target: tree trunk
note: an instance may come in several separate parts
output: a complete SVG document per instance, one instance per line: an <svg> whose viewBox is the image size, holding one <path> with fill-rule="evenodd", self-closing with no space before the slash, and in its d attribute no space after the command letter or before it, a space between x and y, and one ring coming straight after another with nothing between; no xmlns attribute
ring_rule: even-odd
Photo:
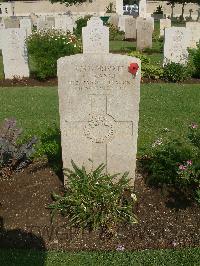
<svg viewBox="0 0 200 266"><path fill-rule="evenodd" d="M174 16L174 9L175 5L176 4L172 3L171 8L171 18L175 17Z"/></svg>
<svg viewBox="0 0 200 266"><path fill-rule="evenodd" d="M184 18L184 12L185 4L187 3L183 2L182 7L181 19L183 22Z"/></svg>

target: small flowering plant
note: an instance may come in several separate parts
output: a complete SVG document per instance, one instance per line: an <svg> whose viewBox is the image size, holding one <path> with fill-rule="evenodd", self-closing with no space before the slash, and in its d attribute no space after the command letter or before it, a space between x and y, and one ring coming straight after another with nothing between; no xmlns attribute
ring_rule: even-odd
<svg viewBox="0 0 200 266"><path fill-rule="evenodd" d="M146 169L149 174L148 181L152 184L159 186L168 185L183 191L188 195L193 196L196 200L198 195L200 196L199 190L200 192L200 129L197 123L191 123L188 128L188 132L185 137L181 137L177 138L172 137L171 132L167 130L163 131L163 135L152 143L151 147L151 151L148 158L145 163L146 165ZM200 203L200 197L199 200Z"/></svg>
<svg viewBox="0 0 200 266"><path fill-rule="evenodd" d="M56 77L57 73L57 60L61 57L78 53L81 51L80 41L74 35L69 32L64 32L60 30L51 29L49 30L40 30L35 32L26 39L29 57L30 63L31 61L32 71L38 79L45 79L53 77Z"/></svg>

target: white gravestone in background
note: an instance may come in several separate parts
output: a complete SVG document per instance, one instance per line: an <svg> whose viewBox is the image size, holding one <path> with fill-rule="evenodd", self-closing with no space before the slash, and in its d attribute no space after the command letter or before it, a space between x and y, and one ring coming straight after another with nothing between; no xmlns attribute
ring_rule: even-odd
<svg viewBox="0 0 200 266"><path fill-rule="evenodd" d="M191 48L195 48L197 47L197 43L199 43L200 39L200 22L186 22L186 28L190 31L190 35L189 46Z"/></svg>
<svg viewBox="0 0 200 266"><path fill-rule="evenodd" d="M136 23L137 31L137 50L143 50L147 48L152 48L152 38L153 30L152 21L150 21L146 19L142 18L138 18Z"/></svg>
<svg viewBox="0 0 200 266"><path fill-rule="evenodd" d="M21 29L25 29L27 32L27 36L31 35L32 31L32 24L31 19L27 18L23 18L25 19L21 19L20 22L20 27Z"/></svg>
<svg viewBox="0 0 200 266"><path fill-rule="evenodd" d="M37 21L37 30L46 30L53 29L55 26L55 22L49 18L48 19L44 17L39 17Z"/></svg>
<svg viewBox="0 0 200 266"><path fill-rule="evenodd" d="M87 26L82 28L83 49L83 53L87 52L88 53L97 53L99 52L104 53L108 53L109 51L109 28L105 26L103 26L103 21L97 17L93 17L88 21ZM94 46L94 41L96 44L96 46Z"/></svg>
<svg viewBox="0 0 200 266"><path fill-rule="evenodd" d="M136 78L128 72L128 68L131 63L137 63L140 70L140 60L130 56L122 55L110 54L108 50L109 44L109 36L104 34L105 30L99 19L88 21L89 26L83 29L83 38L90 37L89 46L83 48L84 54L73 55L58 59L58 79L59 105L61 132L63 168L71 168L71 159L79 166L84 165L87 170L94 169L102 163L106 164L106 172L111 174L116 173L123 173L129 170L132 186L134 182L135 175L137 144L139 112L140 86L140 81L141 75L139 69ZM103 38L108 48L102 46L102 50L95 48L100 46ZM99 39L94 34L93 27L99 33ZM65 185L68 181L65 177Z"/></svg>
<svg viewBox="0 0 200 266"><path fill-rule="evenodd" d="M171 26L171 20L169 19L160 19L160 36L163 37L164 35L164 31L166 28L170 28Z"/></svg>
<svg viewBox="0 0 200 266"><path fill-rule="evenodd" d="M116 13L119 15L123 15L123 0L116 0Z"/></svg>
<svg viewBox="0 0 200 266"><path fill-rule="evenodd" d="M71 31L69 32L73 33L73 29L74 23L72 17L65 15L61 16L59 16L55 17L55 29L61 30L65 32L67 31Z"/></svg>
<svg viewBox="0 0 200 266"><path fill-rule="evenodd" d="M7 30L3 30L3 42L2 49L3 61L5 78L8 79L18 78L29 77L28 57L25 42L27 36L26 34L26 30L22 29L5 29Z"/></svg>
<svg viewBox="0 0 200 266"><path fill-rule="evenodd" d="M139 17L146 18L147 16L147 5L146 0L140 0L139 3Z"/></svg>
<svg viewBox="0 0 200 266"><path fill-rule="evenodd" d="M187 29L183 27L174 27L170 28L166 28L165 31L164 53L164 64L166 64L172 62L176 63L185 64L187 63L188 53L187 48L188 50L189 45L190 35L190 31Z"/></svg>
<svg viewBox="0 0 200 266"><path fill-rule="evenodd" d="M119 21L119 15L117 14L111 14L110 18L109 18L108 22L116 27L118 27Z"/></svg>
<svg viewBox="0 0 200 266"><path fill-rule="evenodd" d="M136 19L131 17L132 18L127 18L125 21L125 39L136 39Z"/></svg>

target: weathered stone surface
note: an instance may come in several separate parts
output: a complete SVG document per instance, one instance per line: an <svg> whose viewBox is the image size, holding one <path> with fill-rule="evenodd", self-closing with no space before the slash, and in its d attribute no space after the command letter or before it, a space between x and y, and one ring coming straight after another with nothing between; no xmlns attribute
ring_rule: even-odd
<svg viewBox="0 0 200 266"><path fill-rule="evenodd" d="M35 13L31 13L30 16L33 26L37 27L37 23L38 17Z"/></svg>
<svg viewBox="0 0 200 266"><path fill-rule="evenodd" d="M7 30L3 30L2 34L3 40L2 49L3 61L5 78L8 79L13 79L14 77L18 78L29 77L29 73L28 60L27 51L26 47L25 42L27 36L26 34L26 30L22 29L5 29Z"/></svg>
<svg viewBox="0 0 200 266"><path fill-rule="evenodd" d="M117 14L112 14L109 19L108 22L116 27L118 27L119 21L119 15Z"/></svg>
<svg viewBox="0 0 200 266"><path fill-rule="evenodd" d="M164 32L165 28L170 28L171 26L171 20L169 19L160 19L160 36L163 37L164 36Z"/></svg>
<svg viewBox="0 0 200 266"><path fill-rule="evenodd" d="M147 5L146 0L140 0L139 3L139 17L146 18L147 14Z"/></svg>
<svg viewBox="0 0 200 266"><path fill-rule="evenodd" d="M39 17L37 21L37 30L50 29L54 28L55 26L55 22L52 20L48 20L44 18L46 17Z"/></svg>
<svg viewBox="0 0 200 266"><path fill-rule="evenodd" d="M111 174L129 171L131 179L131 183L133 186L135 175L137 145L139 110L141 68L139 59L124 55L108 54L107 48L100 51L96 43L99 39L103 40L103 35L107 44L110 37L103 30L99 31L99 26L102 30L103 25L97 23L98 39L95 34L86 32L92 47L93 53L88 49L83 49L86 53L60 58L58 61L58 84L61 133L63 164L63 168L71 168L71 159L80 166L84 165L87 170L94 169L102 163L106 164L106 172ZM135 77L127 70L131 63L137 63L139 67L138 73ZM93 24L93 19L90 20L89 27ZM96 54L94 48L96 44L97 47ZM65 179L65 185L67 180Z"/></svg>
<svg viewBox="0 0 200 266"><path fill-rule="evenodd" d="M128 16L119 16L118 28L122 31L126 32L125 31L125 22Z"/></svg>
<svg viewBox="0 0 200 266"><path fill-rule="evenodd" d="M83 49L83 53L109 53L109 28L105 26L103 26L103 21L99 18L97 17L93 17L88 21L87 26L82 28Z"/></svg>
<svg viewBox="0 0 200 266"><path fill-rule="evenodd" d="M140 50L144 50L146 48L152 48L152 38L153 30L152 21L150 21L146 19L142 18L138 18L136 22L137 32L137 49Z"/></svg>
<svg viewBox="0 0 200 266"><path fill-rule="evenodd" d="M88 169L96 167L102 163L106 163L108 173L113 173L129 171L131 179L134 183L136 158L138 128L139 110L140 88L140 72L134 80L133 75L128 72L128 66L133 62L140 64L138 59L127 56L107 54L108 55L96 54L87 54L83 55L76 55L59 59L58 64L59 93L61 126L62 138L63 168L71 168L71 158L79 165L84 165ZM87 159L92 159L92 163Z"/></svg>
<svg viewBox="0 0 200 266"><path fill-rule="evenodd" d="M125 22L125 39L136 39L136 20L137 19L133 18L130 17L126 19Z"/></svg>
<svg viewBox="0 0 200 266"><path fill-rule="evenodd" d="M73 32L73 30L74 22L72 18L72 17L65 15L61 15L63 16L56 16L55 19L55 28L61 30L65 32L70 31L72 34Z"/></svg>
<svg viewBox="0 0 200 266"><path fill-rule="evenodd" d="M188 51L187 50L189 46L190 35L190 31L187 29L183 27L174 27L170 28L166 28L165 30L165 34L164 53L164 64L171 62L179 63L184 64L187 62L188 55Z"/></svg>
<svg viewBox="0 0 200 266"><path fill-rule="evenodd" d="M199 43L200 39L200 22L186 22L186 28L190 31L190 35L189 46L191 48L195 48L197 47L197 43Z"/></svg>
<svg viewBox="0 0 200 266"><path fill-rule="evenodd" d="M20 27L21 29L25 29L27 33L27 37L28 36L32 33L32 24L31 19L27 18L24 18L20 20Z"/></svg>
<svg viewBox="0 0 200 266"><path fill-rule="evenodd" d="M8 17L3 19L5 27L5 29L12 28L19 28L20 26L20 22L18 18L14 17Z"/></svg>

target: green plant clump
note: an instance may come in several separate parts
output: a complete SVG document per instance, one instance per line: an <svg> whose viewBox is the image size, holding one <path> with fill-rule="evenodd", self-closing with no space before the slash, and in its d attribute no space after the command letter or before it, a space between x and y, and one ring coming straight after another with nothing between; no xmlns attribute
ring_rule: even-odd
<svg viewBox="0 0 200 266"><path fill-rule="evenodd" d="M74 29L74 33L79 39L82 35L82 28L87 26L87 21L92 17L90 16L86 16L82 18L80 18L77 20L76 21L76 29Z"/></svg>
<svg viewBox="0 0 200 266"><path fill-rule="evenodd" d="M145 55L137 51L133 51L135 52L131 52L129 55L140 59L141 61L141 68L142 76L143 78L147 78L156 80L157 79L161 79L163 75L163 68L158 65L153 65L151 62L150 58L149 58Z"/></svg>
<svg viewBox="0 0 200 266"><path fill-rule="evenodd" d="M112 40L123 40L125 38L125 34L124 32L119 30L120 29L112 24L107 23L107 25L109 28L109 39Z"/></svg>
<svg viewBox="0 0 200 266"><path fill-rule="evenodd" d="M192 74L192 69L189 65L185 65L178 63L172 62L168 62L170 63L165 64L163 68L163 79L168 82L181 82L187 79L191 78Z"/></svg>
<svg viewBox="0 0 200 266"><path fill-rule="evenodd" d="M149 174L148 181L152 184L159 186L167 185L176 189L182 192L186 197L195 198L200 204L200 130L198 124L192 123L189 127L188 131L186 136L178 139L176 138L171 138L169 132L164 132L166 133L162 137L157 139L152 145L151 154L148 159L144 160L144 164Z"/></svg>
<svg viewBox="0 0 200 266"><path fill-rule="evenodd" d="M35 151L34 146L37 142L37 138L33 137L25 143L20 145L21 144L17 144L19 137L21 136L22 130L17 128L16 125L16 120L14 119L5 119L0 129L0 177L6 178L11 176L14 171L20 171L28 165L31 161L31 157Z"/></svg>
<svg viewBox="0 0 200 266"><path fill-rule="evenodd" d="M197 48L196 49L192 49L190 52L192 63L193 61L194 71L194 77L199 78L200 78L200 41L197 45Z"/></svg>
<svg viewBox="0 0 200 266"><path fill-rule="evenodd" d="M113 175L105 174L104 171L105 166L102 164L93 171L87 173L84 167L80 168L72 161L73 171L68 169L66 170L67 182L67 188L64 196L53 194L53 197L55 201L50 207L54 213L55 211L59 211L68 218L72 226L77 226L82 228L97 229L103 229L112 232L120 222L136 223L137 221L136 217L133 213L133 204L136 199L135 194L131 193L129 184L128 173L126 173L113 182L118 175L119 174Z"/></svg>
<svg viewBox="0 0 200 266"><path fill-rule="evenodd" d="M43 31L38 31L32 34L27 40L27 44L29 56L33 66L34 70L33 72L38 79L45 79L53 77L56 77L57 73L57 60L61 57L75 54L80 52L80 44L78 40L75 36L68 32L66 33L61 31L55 30L41 30Z"/></svg>

